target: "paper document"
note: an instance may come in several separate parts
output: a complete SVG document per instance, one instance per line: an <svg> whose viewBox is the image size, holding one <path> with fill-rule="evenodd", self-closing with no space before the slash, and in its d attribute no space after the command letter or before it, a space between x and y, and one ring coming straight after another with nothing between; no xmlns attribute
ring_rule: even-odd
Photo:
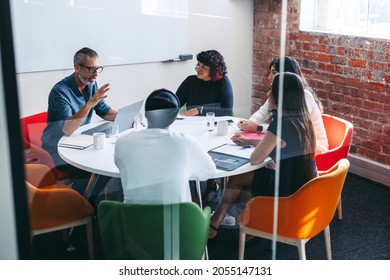
<svg viewBox="0 0 390 280"><path fill-rule="evenodd" d="M67 137L63 137L60 141L58 145L60 147L72 148L77 149L85 149L93 145L93 137L90 135L86 135L83 134L74 136Z"/></svg>
<svg viewBox="0 0 390 280"><path fill-rule="evenodd" d="M176 124L202 124L204 123L206 119L202 117L184 117L178 116L176 119L175 125Z"/></svg>

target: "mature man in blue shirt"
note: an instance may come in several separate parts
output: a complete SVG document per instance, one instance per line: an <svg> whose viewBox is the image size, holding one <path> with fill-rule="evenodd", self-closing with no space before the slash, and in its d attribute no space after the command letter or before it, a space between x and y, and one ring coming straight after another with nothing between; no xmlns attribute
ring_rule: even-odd
<svg viewBox="0 0 390 280"><path fill-rule="evenodd" d="M57 151L57 144L61 137L65 135L69 136L82 125L90 123L92 117L93 111L103 119L112 121L115 119L117 112L107 105L104 100L107 96L109 89L109 84L106 84L99 88L96 82L97 74L102 72L103 68L100 64L98 54L93 50L89 48L81 48L74 56L74 73L57 83L52 89L48 98L48 108L47 125L42 136L43 148L50 153L58 169L60 169L80 177L88 177L89 173L71 166L61 159Z"/></svg>

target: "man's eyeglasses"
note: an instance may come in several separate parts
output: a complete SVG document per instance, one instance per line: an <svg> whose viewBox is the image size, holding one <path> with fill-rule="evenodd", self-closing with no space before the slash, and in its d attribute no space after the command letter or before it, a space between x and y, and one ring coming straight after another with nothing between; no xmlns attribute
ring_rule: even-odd
<svg viewBox="0 0 390 280"><path fill-rule="evenodd" d="M195 69L199 68L206 69L210 69L210 67L200 63L197 63L195 67Z"/></svg>
<svg viewBox="0 0 390 280"><path fill-rule="evenodd" d="M102 72L104 68L102 66L96 67L92 67L86 66L82 64L79 64L80 66L85 68L88 69L89 73L92 74L95 72L100 73Z"/></svg>

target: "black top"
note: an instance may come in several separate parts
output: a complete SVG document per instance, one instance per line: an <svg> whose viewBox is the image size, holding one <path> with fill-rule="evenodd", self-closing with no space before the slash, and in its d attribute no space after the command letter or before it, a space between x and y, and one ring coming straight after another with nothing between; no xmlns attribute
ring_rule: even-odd
<svg viewBox="0 0 390 280"><path fill-rule="evenodd" d="M186 78L179 87L176 93L182 105L186 105L188 110L189 109L200 106L203 106L203 110L201 114L204 115L208 112L215 112L216 116L232 116L233 102L233 90L229 78L225 75L220 81L205 81L200 79L195 75L191 75Z"/></svg>
<svg viewBox="0 0 390 280"><path fill-rule="evenodd" d="M314 159L308 159L304 155L304 148L305 142L299 140L298 132L291 121L287 118L282 118L282 132L281 138L286 142L286 146L281 149L279 196L289 196L297 190L304 184L313 178L317 176L317 169ZM275 170L266 168L262 168L255 171L255 174L252 185L252 193L256 196L261 195L274 196L274 190ZM269 125L268 130L275 135L277 135L277 120L275 119ZM276 146L269 156L275 161L276 159Z"/></svg>

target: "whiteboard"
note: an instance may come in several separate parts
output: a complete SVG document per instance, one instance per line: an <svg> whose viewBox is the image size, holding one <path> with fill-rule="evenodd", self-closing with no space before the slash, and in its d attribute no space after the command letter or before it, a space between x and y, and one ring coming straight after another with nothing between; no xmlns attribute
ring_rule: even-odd
<svg viewBox="0 0 390 280"><path fill-rule="evenodd" d="M99 55L101 65L105 66L163 61L176 58L180 55L188 52L188 0L11 0L11 9L16 65L17 73L70 69L73 69L73 57L76 51L84 47L89 47L95 50Z"/></svg>

